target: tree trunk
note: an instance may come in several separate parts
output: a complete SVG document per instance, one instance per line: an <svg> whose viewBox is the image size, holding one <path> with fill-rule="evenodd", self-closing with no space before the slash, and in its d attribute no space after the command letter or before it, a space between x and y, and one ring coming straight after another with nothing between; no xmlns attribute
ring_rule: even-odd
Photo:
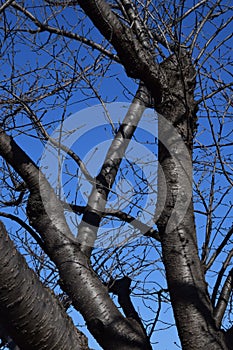
<svg viewBox="0 0 233 350"><path fill-rule="evenodd" d="M164 263L166 271L168 286L178 331L181 341L183 350L195 350L204 349L208 350L227 349L221 332L217 328L215 324L212 307L208 293L200 260L198 255L192 199L192 146L195 129L195 104L194 100L195 72L187 53L182 53L178 56L173 55L161 65L161 81L163 81L163 103L156 109L163 115L159 117L159 161L160 167L158 178L158 217L156 217L161 239Z"/></svg>
<svg viewBox="0 0 233 350"><path fill-rule="evenodd" d="M85 350L89 350L86 337L81 332L76 329L71 320L55 296L47 289L41 283L36 275L28 266L25 260L16 249L6 232L2 223L0 222L0 305L1 322L9 334L20 348L25 350L38 349L56 350L61 349L72 350L76 349Z"/></svg>
<svg viewBox="0 0 233 350"><path fill-rule="evenodd" d="M36 166L32 161L14 141L13 139L0 130L0 153L12 166L27 184L30 191L27 210L30 223L40 235L46 246L48 254L51 259L56 265L59 271L64 291L71 297L73 306L82 314L90 331L103 348L107 350L111 350L114 343L114 350L151 350L151 346L148 338L136 320L123 317L123 316L110 298L106 287L101 282L92 269L87 256L80 251L80 245L70 231L65 219L62 205L55 195L49 184Z"/></svg>

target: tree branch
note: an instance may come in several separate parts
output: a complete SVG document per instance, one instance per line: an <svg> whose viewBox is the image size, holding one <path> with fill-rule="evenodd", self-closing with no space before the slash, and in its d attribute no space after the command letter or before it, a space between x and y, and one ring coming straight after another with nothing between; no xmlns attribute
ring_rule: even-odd
<svg viewBox="0 0 233 350"><path fill-rule="evenodd" d="M30 226L17 216L14 215L10 213L0 212L0 216L7 218L16 222L22 227L28 231L28 232L34 239L41 248L46 254L48 253L46 247L46 246L43 241L39 236Z"/></svg>
<svg viewBox="0 0 233 350"><path fill-rule="evenodd" d="M211 298L212 304L214 307L216 300L218 291L221 284L222 279L227 268L228 267L233 255L233 250L232 250L228 253L227 257L222 265L222 266L219 272L218 273L216 282L213 289L212 297Z"/></svg>
<svg viewBox="0 0 233 350"><path fill-rule="evenodd" d="M23 198L25 194L25 190L21 190L23 191L20 191L20 193L17 199L14 199L10 201L4 201L0 200L0 203L4 205L5 206L19 206L22 202Z"/></svg>
<svg viewBox="0 0 233 350"><path fill-rule="evenodd" d="M35 34L40 32L44 32L46 31L52 34L55 34L64 37L70 38L85 44L93 49L95 49L111 59L119 63L120 63L119 57L117 55L106 49L101 45L85 37L81 36L76 33L70 32L66 30L54 27L41 22L30 12L27 9L15 2L12 5L14 8L20 11L35 24L38 28L37 30L29 30L30 34Z"/></svg>
<svg viewBox="0 0 233 350"><path fill-rule="evenodd" d="M153 228L142 222L131 215L119 210L106 209L103 213L103 217L111 216L114 217L118 218L123 221L129 223L135 228L141 231L142 234L146 236L151 237L157 240L158 241L160 241L160 239L158 231L153 229Z"/></svg>
<svg viewBox="0 0 233 350"><path fill-rule="evenodd" d="M6 2L5 0L5 4L4 2L0 8L0 13L2 13L6 8L12 4L13 1L14 3L14 0L7 0Z"/></svg>
<svg viewBox="0 0 233 350"><path fill-rule="evenodd" d="M131 318L135 319L142 328L144 332L145 331L144 327L139 316L134 307L130 297L131 289L130 291L131 280L128 276L123 277L123 278L115 280L110 280L108 284L108 291L118 296L118 301L124 312L127 318Z"/></svg>
<svg viewBox="0 0 233 350"><path fill-rule="evenodd" d="M214 262L217 257L223 250L223 248L224 248L231 237L233 233L233 226L232 226L225 236L223 240L213 254L210 258L206 265L206 270L209 269Z"/></svg>
<svg viewBox="0 0 233 350"><path fill-rule="evenodd" d="M159 233L151 227L146 224L145 224L131 215L124 212L120 210L106 209L101 214L102 217L107 217L109 216L118 218L123 221L129 223L135 228L141 231L142 235L143 235L154 238L158 241L160 241ZM73 204L68 204L70 203L63 202L63 208L69 211L71 210L80 215L84 213L86 209L86 206L82 206Z"/></svg>
<svg viewBox="0 0 233 350"><path fill-rule="evenodd" d="M10 92L16 99L21 104L28 115L30 119L33 123L35 127L35 129L39 137L43 137L46 141L50 142L53 146L59 148L71 157L79 167L85 177L89 182L94 183L94 180L89 173L85 165L77 154L68 147L62 144L58 141L51 137L47 132L40 121L32 110L29 105L14 93Z"/></svg>
<svg viewBox="0 0 233 350"><path fill-rule="evenodd" d="M79 226L78 239L81 245L81 249L89 258L92 251L96 239L99 226L102 218L102 214L105 210L105 207L108 195L114 183L116 175L129 143L133 135L146 107L150 104L150 94L144 84L140 84L134 99L115 137L110 146L102 167L96 179L96 183L88 199L88 203L81 222Z"/></svg>
<svg viewBox="0 0 233 350"><path fill-rule="evenodd" d="M229 300L232 289L233 274L233 270L232 268L228 275L225 282L219 297L218 300L218 302L214 310L214 315L216 322L217 328L219 328L221 324L227 305Z"/></svg>
<svg viewBox="0 0 233 350"><path fill-rule="evenodd" d="M103 0L77 0L78 3L100 32L113 46L117 52L120 60L125 69L128 76L143 81L147 87L151 92L156 103L161 103L162 94L159 77L159 65L155 63L153 54L146 48L143 45L135 36L131 28L125 26L112 11L108 3Z"/></svg>

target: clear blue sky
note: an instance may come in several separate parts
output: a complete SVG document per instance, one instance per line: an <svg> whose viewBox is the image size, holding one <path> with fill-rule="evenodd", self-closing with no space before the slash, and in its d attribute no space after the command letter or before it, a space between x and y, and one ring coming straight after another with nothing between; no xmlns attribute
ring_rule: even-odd
<svg viewBox="0 0 233 350"><path fill-rule="evenodd" d="M63 42L54 38L52 45L45 44L48 36L45 32L37 36L44 46L39 50L23 36L14 48L16 52L14 70L9 66L9 62L3 60L0 70L1 80L14 75L21 79L20 74L25 73L31 68L35 68L35 74L27 75L22 84L17 85L17 78L14 82L15 93L19 95L21 88L24 94L36 82L40 88L52 82L56 74L56 69L61 71L61 78L65 78L72 70L68 67L78 62L82 68L92 63L97 57L97 52L84 48L80 48L77 42L67 42L67 51L60 52ZM98 98L85 98L86 89L74 91L72 96L65 112L65 118L76 115L76 122L72 121L71 128L80 127L78 136L73 145L79 156L86 158L88 168L94 177L100 166L100 159L103 158L112 136L111 126L104 126L99 117L99 107L92 110L88 109L89 106L96 106ZM127 78L121 66L114 62L104 73L107 78L101 79L101 67L97 69L99 77L88 77L104 100L111 102L117 101L125 103L130 101L136 90L136 85L132 80ZM165 289L166 285L161 266L159 245L153 247L151 242L151 249L147 251L146 259L152 264L143 271L137 271L125 261L125 266L133 279L132 284L133 292L139 295L141 286L139 281L146 276L148 289L153 293L159 285ZM137 165L136 170L141 166L140 159L136 159L135 148L143 161L147 159L147 154L153 155L156 159L157 149L156 138L157 132L156 125L152 124L145 130L145 124L138 132L134 141L132 151L128 156ZM175 327L170 327L173 322L171 309L169 305L164 303L161 314L161 320L156 326L156 330L166 329L162 332L156 332L153 341L159 343L153 348L164 350L174 350L179 349L175 342L179 343ZM127 209L128 198L122 196L124 190L130 191L135 204L130 214L142 216L146 223L149 217L143 217L136 205L139 200L139 195L135 195L137 181L133 177L129 164L123 163L122 171L118 177L118 186L112 187L119 190L122 197L118 200L116 196L112 195L111 204L116 207L120 203L122 209ZM22 113L16 117L17 129L11 131L20 146L37 162L40 158L44 150L44 145L35 138L36 133L25 125L26 134L21 133L21 126L29 121ZM214 59L211 59L202 72L206 73L205 88L210 91L216 86L219 75L223 81L230 82L230 74L221 67L221 61L226 64L226 58L229 53L226 46L216 53ZM50 107L54 102L53 98L48 98L47 103L33 104L33 108L37 109L38 116L43 116L44 123L48 123L62 119L64 108L62 101L62 94L57 99L55 106ZM211 168L216 150L209 147L209 153L205 152L198 153L199 159L203 160L203 173L197 172L194 168L194 174L197 181L204 175L204 180L200 187L207 201L210 185L210 178L207 171ZM221 218L226 212L233 193L229 192L216 210L213 225L213 230L217 235L212 248L221 240L225 231L217 229ZM200 142L209 146L213 141L210 131L210 125L203 110L199 110L199 127L197 136ZM79 185L82 196L69 195L68 199L82 204L90 189L83 178L78 183L75 179L65 185L65 191L67 195ZM149 298L143 303L140 298L135 296L133 300L136 306L147 320L155 316L149 309L158 310L154 297ZM220 20L215 26L209 24L202 30L197 47L194 51L194 57L198 55L204 42L217 30ZM202 246L206 223L205 215L196 214L199 246ZM232 125L232 119L226 115L226 122L223 128L224 141L233 142ZM60 17L60 25L68 26L67 21L74 24L77 20L76 14L70 9L65 12L65 17ZM217 203L228 183L219 170L216 179L219 189L219 195L215 196ZM82 34L88 35L94 40L99 41L101 36L94 30L90 30L90 23L87 21ZM221 119L216 118L213 109L213 101L209 99L208 104L216 132L218 133ZM140 197L140 205L153 210L153 206L146 201L150 198L154 202L157 195L153 193L154 197L150 195ZM115 105L110 114L116 127L119 115L121 121L124 115ZM63 178L64 184L68 178L68 169L73 175L77 171L76 167L67 160L67 168L62 169L67 173ZM144 163L143 173L149 178L154 176L156 171L148 161L148 168ZM192 30L193 23L188 19L183 28L183 33ZM224 222L224 227L230 227L232 220L232 210ZM208 76L210 69L214 70L215 83L208 80ZM229 35L229 29L228 28L217 38L221 40ZM226 147L223 152L226 158L231 157L233 153ZM203 205L198 197L196 209L203 211ZM101 349L92 339L89 344L96 350ZM209 53L217 43L215 39L208 48ZM80 319L75 311L73 320L79 324ZM46 69L37 70L47 64L49 68L46 75ZM195 3L191 0L184 2L187 6ZM6 220L7 227L17 228ZM134 253L143 254L138 246ZM129 184L125 181L124 177L128 172ZM49 130L51 134L57 124L55 123ZM12 22L16 21L16 17L10 15ZM129 224L121 229L127 232ZM220 266L220 258L215 268ZM232 48L232 41L227 45ZM109 121L105 115L106 124ZM149 193L148 185L145 190ZM224 110L224 101L221 108ZM132 258L136 264L137 259ZM225 20L229 17L226 13ZM192 16L192 21L197 20ZM232 167L228 170L232 173ZM106 226L109 231L109 223ZM197 154L195 149L195 158ZM1 38L3 40L3 32Z"/></svg>

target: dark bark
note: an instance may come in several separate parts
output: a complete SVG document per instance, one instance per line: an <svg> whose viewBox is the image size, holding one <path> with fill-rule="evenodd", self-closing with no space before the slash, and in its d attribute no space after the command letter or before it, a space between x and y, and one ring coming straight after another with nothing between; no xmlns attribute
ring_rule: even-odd
<svg viewBox="0 0 233 350"><path fill-rule="evenodd" d="M220 299L215 315L210 301L200 260L198 256L192 200L192 165L191 160L193 141L196 125L194 94L195 84L195 72L188 54L177 50L176 45L166 45L166 30L164 46L176 53L159 65L155 61L152 50L147 50L137 34L131 27L122 23L104 0L79 0L77 2L93 22L96 27L114 48L129 77L141 79L153 96L156 110L163 115L159 122L159 161L161 166L158 177L158 186L159 190L156 221L159 231L171 300L182 345L184 350L215 349L232 349L232 328L227 332L225 339L219 328L225 305L225 297L229 297L230 289L229 284L223 294L224 300ZM3 133L0 141L0 151L4 157L24 179L30 191L30 196L27 209L30 222L40 235L50 257L59 268L63 288L71 297L74 305L83 315L91 332L105 349L151 349L148 339L140 326L129 297L129 286L125 279L123 284L115 284L114 290L117 294L127 317L123 318L109 298L108 294L89 265L89 257L104 210L104 205L120 162L112 163L112 152L107 159L97 179L97 184L90 197L80 228L79 241L75 240L64 219L62 206L43 177L38 181L39 171L27 156ZM57 30L37 22L39 28L59 34ZM124 6L132 7L129 1L121 1ZM127 129L128 123L121 129ZM124 130L120 130L120 134L124 135ZM123 154L116 155L121 159ZM214 5L209 14L212 15ZM23 13L22 7L17 6Z"/></svg>
<svg viewBox="0 0 233 350"><path fill-rule="evenodd" d="M215 324L212 307L207 290L201 264L198 255L192 200L192 194L188 200L186 194L192 193L192 164L190 160L192 155L193 139L196 129L196 121L194 95L196 73L187 52L180 50L166 60L158 68L147 49L148 59L144 55L145 51L124 25L118 20L104 0L92 1L78 1L80 5L106 39L114 46L128 75L142 80L153 96L156 110L164 116L159 122L159 160L165 179L159 174L158 186L159 190L158 203L158 212L163 211L156 219L160 233L167 278L177 325L183 348L188 349L199 349L204 347L208 349L224 349L226 346ZM191 202L184 208L182 204L187 202L187 200ZM136 41L138 50L134 50ZM169 121L172 127L167 127ZM128 68L133 66L133 71ZM178 144L182 144L180 150Z"/></svg>
<svg viewBox="0 0 233 350"><path fill-rule="evenodd" d="M12 139L1 130L0 135L0 153L18 173L27 184L30 194L28 202L27 211L30 223L40 235L46 246L48 254L51 259L58 267L64 291L71 297L74 306L83 316L90 331L103 348L107 350L112 350L114 345L114 350L150 350L151 346L147 337L135 320L124 318L109 297L107 288L103 286L89 264L89 259L80 250L80 245L70 231L64 217L62 204L57 199L50 186L37 167Z"/></svg>
<svg viewBox="0 0 233 350"><path fill-rule="evenodd" d="M59 349L88 349L87 340L85 336L75 328L72 321L54 295L46 288L41 283L36 275L28 266L25 260L16 249L6 232L2 223L0 221L0 261L1 265L0 272L0 307L1 321L8 333L20 348L25 350L38 349L58 350Z"/></svg>
<svg viewBox="0 0 233 350"><path fill-rule="evenodd" d="M228 350L233 350L233 327L230 328L230 330L229 328L225 334L226 343L228 347Z"/></svg>
<svg viewBox="0 0 233 350"><path fill-rule="evenodd" d="M156 219L160 234L168 286L177 326L183 350L211 349L227 349L222 336L215 323L212 306L208 293L198 253L192 201L192 150L193 136L195 132L195 104L194 100L195 74L192 63L187 54L182 53L179 57L174 55L162 64L163 94L164 103L158 106L157 110L164 116L159 119L159 162L162 169L158 177L158 205L164 204L164 208L159 208L162 213Z"/></svg>
<svg viewBox="0 0 233 350"><path fill-rule="evenodd" d="M128 276L123 277L123 278L115 280L110 280L108 284L108 291L118 296L118 301L123 310L126 317L135 319L142 328L144 331L144 327L139 316L134 307L130 297L131 289L130 291L131 280Z"/></svg>
<svg viewBox="0 0 233 350"><path fill-rule="evenodd" d="M216 307L214 309L214 315L216 322L217 326L220 327L227 306L229 301L232 290L232 285L233 269L231 269L226 279L220 294L218 300Z"/></svg>
<svg viewBox="0 0 233 350"><path fill-rule="evenodd" d="M130 224L138 230L140 230L142 235L148 236L160 241L160 238L157 230L156 230L144 223L139 220L135 217L120 210L108 209L99 214L103 217L112 217L119 218L121 221L126 222ZM86 206L82 206L70 203L64 202L63 201L63 205L64 209L69 211L71 210L77 214L80 215L84 213L86 209ZM0 211L0 215L1 217L1 213Z"/></svg>
<svg viewBox="0 0 233 350"><path fill-rule="evenodd" d="M6 345L9 349L10 350L20 350L20 349L17 345L9 335L9 334L6 329L4 325L4 320L2 320L0 324L0 332L1 346Z"/></svg>
<svg viewBox="0 0 233 350"><path fill-rule="evenodd" d="M120 22L107 3L103 0L78 0L78 3L100 32L114 47L125 69L128 76L130 77L139 79L144 82L147 87L151 92L157 104L161 101L161 86L158 78L159 67L155 62L154 57L147 47L146 49L143 45L136 37L131 29Z"/></svg>

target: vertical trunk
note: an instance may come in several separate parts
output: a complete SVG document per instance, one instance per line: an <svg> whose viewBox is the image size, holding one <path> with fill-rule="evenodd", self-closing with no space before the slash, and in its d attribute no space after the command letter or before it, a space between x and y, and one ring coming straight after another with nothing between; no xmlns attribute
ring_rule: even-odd
<svg viewBox="0 0 233 350"><path fill-rule="evenodd" d="M161 76L164 88L164 103L157 109L162 115L159 119L159 162L160 166L158 182L159 193L158 198L158 210L157 224L160 234L162 246L164 263L166 270L167 280L176 322L183 350L216 349L227 349L220 332L215 325L212 308L207 289L198 253L195 230L192 199L192 145L195 118L194 111L195 105L194 101L195 73L191 61L186 54L179 57L173 55L161 65Z"/></svg>

